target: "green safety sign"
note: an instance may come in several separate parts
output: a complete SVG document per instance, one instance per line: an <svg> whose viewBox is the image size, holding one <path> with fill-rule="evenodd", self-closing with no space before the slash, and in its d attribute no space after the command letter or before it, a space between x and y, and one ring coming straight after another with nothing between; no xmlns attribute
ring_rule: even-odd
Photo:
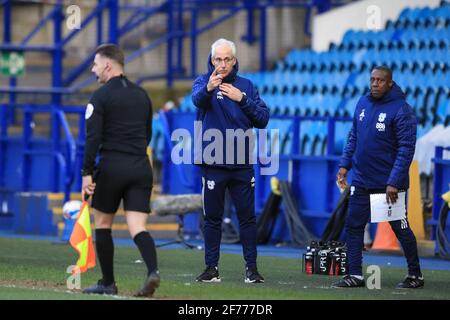
<svg viewBox="0 0 450 320"><path fill-rule="evenodd" d="M23 53L19 52L9 51L7 52L1 52L0 59L0 69L2 74L6 76L20 76L24 74L25 62Z"/></svg>

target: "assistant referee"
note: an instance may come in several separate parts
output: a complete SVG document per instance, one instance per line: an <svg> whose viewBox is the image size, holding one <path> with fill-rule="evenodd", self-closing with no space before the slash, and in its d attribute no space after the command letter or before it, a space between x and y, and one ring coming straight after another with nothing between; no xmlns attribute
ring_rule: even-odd
<svg viewBox="0 0 450 320"><path fill-rule="evenodd" d="M95 91L86 109L86 136L84 160L82 172L82 199L86 195L92 195L92 209L95 219L95 238L96 249L102 273L102 279L95 285L84 290L83 293L108 294L117 294L118 290L114 280L113 262L114 248L111 230L115 214L122 199L130 233L140 252L148 270L144 285L134 296L152 296L160 282L154 241L145 226L150 209L150 200L153 176L151 166L146 151L151 138L152 110L151 100L143 89L126 78L124 74L124 54L120 47L114 44L104 44L97 47L92 70L102 87ZM97 153L100 160L96 166Z"/></svg>

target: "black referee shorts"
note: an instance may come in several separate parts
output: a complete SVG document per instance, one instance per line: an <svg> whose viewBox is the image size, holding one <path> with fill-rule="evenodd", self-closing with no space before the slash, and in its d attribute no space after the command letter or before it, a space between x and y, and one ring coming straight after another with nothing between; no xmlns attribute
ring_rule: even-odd
<svg viewBox="0 0 450 320"><path fill-rule="evenodd" d="M123 198L123 206L125 211L134 211L150 213L150 200L153 183L153 178L152 169L147 156L126 155L122 153L108 153L102 155L97 171L94 175L94 181L96 184L91 206L96 209L105 213L115 214Z"/></svg>

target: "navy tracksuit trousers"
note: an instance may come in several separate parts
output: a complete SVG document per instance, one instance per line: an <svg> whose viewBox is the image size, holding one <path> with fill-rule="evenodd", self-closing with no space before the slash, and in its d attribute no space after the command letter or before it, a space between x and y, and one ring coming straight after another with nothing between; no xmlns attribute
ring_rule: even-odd
<svg viewBox="0 0 450 320"><path fill-rule="evenodd" d="M364 230L366 224L370 218L370 193L379 193L380 190L370 190L355 186L352 186L353 191L350 195L348 216L346 222L347 250L347 254L349 266L349 275L362 275L362 257ZM408 265L408 275L421 276L421 272L420 267L416 239L412 231L406 218L405 220L391 221L390 224L403 249Z"/></svg>
<svg viewBox="0 0 450 320"><path fill-rule="evenodd" d="M240 239L243 247L243 254L246 262L246 266L250 268L256 267L257 250L256 247L256 222L254 198L254 191L255 181L253 168L231 169L208 166L202 167L202 191L205 223L203 232L205 243L205 264L208 266L218 266L220 251L220 247L223 216L224 212L225 192L228 187L233 202L235 206L239 224Z"/></svg>

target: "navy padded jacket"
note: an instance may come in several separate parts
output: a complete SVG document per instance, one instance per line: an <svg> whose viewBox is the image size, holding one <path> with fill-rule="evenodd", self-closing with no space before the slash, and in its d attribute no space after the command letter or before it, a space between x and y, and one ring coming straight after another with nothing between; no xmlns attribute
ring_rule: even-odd
<svg viewBox="0 0 450 320"><path fill-rule="evenodd" d="M409 168L415 152L417 121L413 110L410 105L406 102L404 94L398 85L394 83L393 87L380 99L375 99L369 94L360 98L355 109L352 128L340 162L338 166L353 170L353 176L352 185L363 187L369 189L384 189L388 185L401 189L407 189L409 185Z"/></svg>
<svg viewBox="0 0 450 320"><path fill-rule="evenodd" d="M223 154L224 160L222 164L214 163L209 165L232 168L247 167L251 166L247 143L246 148L247 150L244 163L238 163L237 158L238 154L233 155L234 160L234 164L227 164L225 160L227 158L225 145L226 130L231 129L235 130L240 129L244 131L254 128L264 129L267 125L269 120L269 109L259 95L258 91L250 80L237 75L239 68L237 60L231 72L227 77L223 79L223 83L230 83L246 95L246 99L241 103L236 102L223 95L217 87L211 92L207 92L207 85L210 75L216 69L211 61L211 54L208 58L208 73L200 76L194 81L192 89L192 99L194 104L197 108L197 113L196 120L202 122L202 135L209 129L215 129L220 131L224 138L224 145ZM196 164L206 164L200 157L197 149L194 156ZM203 141L203 151L210 142ZM235 153L237 148L235 143Z"/></svg>

